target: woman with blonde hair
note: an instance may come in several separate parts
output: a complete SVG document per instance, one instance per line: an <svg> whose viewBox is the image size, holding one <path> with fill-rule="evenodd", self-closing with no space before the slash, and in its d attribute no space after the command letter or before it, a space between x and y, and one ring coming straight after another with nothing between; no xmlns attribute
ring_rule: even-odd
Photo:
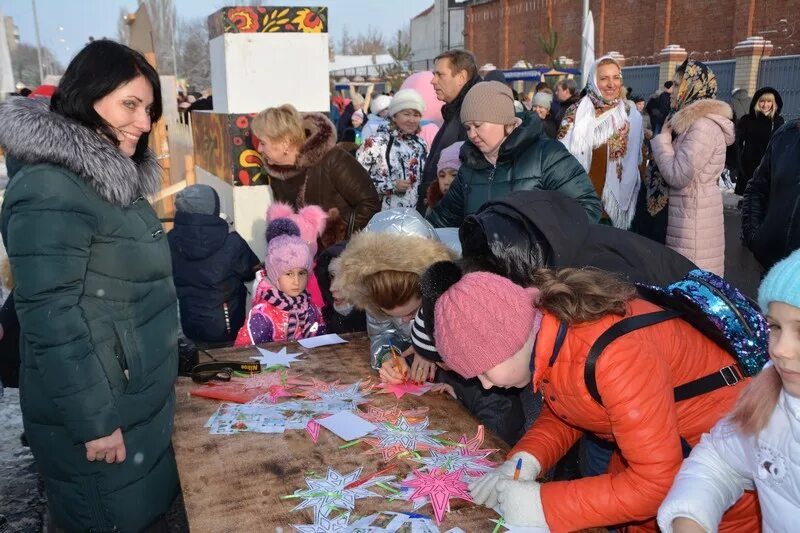
<svg viewBox="0 0 800 533"><path fill-rule="evenodd" d="M772 135L784 122L781 112L783 103L780 94L774 89L770 87L763 87L756 92L751 101L749 113L741 118L736 126L736 142L739 158L739 171L735 190L736 194L743 195L746 187L763 157Z"/></svg>
<svg viewBox="0 0 800 533"><path fill-rule="evenodd" d="M604 211L603 218L616 228L629 229L635 213L636 199L640 185L640 168L644 135L641 115L633 104L626 100L626 91L622 84L622 76L620 64L610 56L604 56L594 63L589 73L585 97L565 111L557 137L578 160L589 175L596 192L601 197Z"/></svg>
<svg viewBox="0 0 800 533"><path fill-rule="evenodd" d="M329 217L326 231L322 238L323 244L322 249L348 237L351 233L364 227L373 215L380 210L380 202L369 175L353 156L337 146L336 130L332 122L321 113L300 113L289 103L279 107L265 109L254 118L251 126L253 134L258 138L258 149L264 158L264 164L269 176L275 200L290 204L296 209L306 205L318 205L328 212Z"/></svg>
<svg viewBox="0 0 800 533"><path fill-rule="evenodd" d="M800 251L796 251L771 269L759 288L759 304L766 313L769 326L769 352L771 361L743 392L731 416L724 419L705 435L684 463L666 499L659 509L658 520L661 530L666 533L697 533L716 530L723 514L746 490L756 490L759 496L764 532L795 531L800 513L800 457L797 452L800 447L800 330L797 326L800 321Z"/></svg>

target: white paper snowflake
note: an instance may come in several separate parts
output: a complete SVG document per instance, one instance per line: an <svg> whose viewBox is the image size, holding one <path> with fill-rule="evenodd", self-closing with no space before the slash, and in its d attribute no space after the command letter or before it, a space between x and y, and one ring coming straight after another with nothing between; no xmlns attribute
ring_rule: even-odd
<svg viewBox="0 0 800 533"><path fill-rule="evenodd" d="M333 406L349 406L348 409L355 409L360 404L367 403L366 394L361 389L360 381L348 386L340 388L336 387L329 391L320 391L317 394L321 402Z"/></svg>
<svg viewBox="0 0 800 533"><path fill-rule="evenodd" d="M365 489L376 484L393 478L393 476L375 477L356 487L345 489L345 487L359 479L362 467L346 475L342 475L329 467L326 478L304 478L308 488L295 491L294 495L303 498L302 502L292 510L298 510L311 507L315 508L315 513L326 516L334 509L341 509L349 511L354 508L356 499L371 497L382 497L378 494Z"/></svg>
<svg viewBox="0 0 800 533"><path fill-rule="evenodd" d="M412 451L417 450L419 446L428 447L442 447L440 443L432 437L445 432L438 430L431 430L427 429L430 419L426 418L421 422L413 424L408 422L405 417L401 416L398 420L396 424L387 423L379 424L377 428L373 433L380 441L378 445L382 448L390 448L394 446L399 446L407 450Z"/></svg>

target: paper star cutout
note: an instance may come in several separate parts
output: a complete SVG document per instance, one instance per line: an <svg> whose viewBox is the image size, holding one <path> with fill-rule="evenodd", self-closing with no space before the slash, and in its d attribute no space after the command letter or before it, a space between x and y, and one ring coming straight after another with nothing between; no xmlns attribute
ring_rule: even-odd
<svg viewBox="0 0 800 533"><path fill-rule="evenodd" d="M427 392L432 388L432 384L426 383L419 385L409 381L404 383L396 384L383 383L376 386L380 393L392 393L399 399L408 394L419 396Z"/></svg>
<svg viewBox="0 0 800 533"><path fill-rule="evenodd" d="M299 362L298 361L297 357L303 353L303 352L289 354L286 347L282 347L278 352L274 352L258 347L255 348L261 353L261 357L251 357L251 359L258 360L262 366L284 366L289 367L291 363Z"/></svg>
<svg viewBox="0 0 800 533"><path fill-rule="evenodd" d="M462 435L459 440L459 445L438 451L432 450L430 456L412 459L427 466L422 469L430 471L436 468L440 468L450 472L464 468L466 476L473 478L482 476L496 466L495 462L485 459L491 454L499 450L496 449L480 449L484 436L484 427L479 424L476 436L469 440L466 435Z"/></svg>
<svg viewBox="0 0 800 533"><path fill-rule="evenodd" d="M380 495L365 488L386 480L385 477L372 479L358 486L348 489L344 488L360 478L362 467L346 475L342 475L329 467L326 478L305 478L308 489L295 491L294 495L303 498L302 502L292 510L298 510L309 507L313 507L316 513L327 516L331 510L336 508L350 511L354 508L356 499L371 497L380 497Z"/></svg>
<svg viewBox="0 0 800 533"><path fill-rule="evenodd" d="M485 459L492 451L487 451L473 455L470 451L465 454L463 449L452 449L444 452L440 452L436 450L430 450L430 457L411 458L415 461L425 465L422 470L432 471L438 469L450 472L461 470L469 477L481 477L486 473L494 469L495 463Z"/></svg>
<svg viewBox="0 0 800 533"><path fill-rule="evenodd" d="M409 423L405 417L401 416L395 425L387 422L379 425L373 433L379 441L377 446L384 448L395 446L399 446L408 451L414 451L418 449L426 449L431 447L440 448L441 444L432 437L443 433L443 431L427 429L429 422L427 418L421 422L417 423Z"/></svg>
<svg viewBox="0 0 800 533"><path fill-rule="evenodd" d="M366 420L375 423L390 422L395 424L402 415L408 420L413 421L424 418L428 411L428 407L424 407L408 410L403 410L397 405L387 409L383 409L369 405L366 412L360 412L359 415Z"/></svg>
<svg viewBox="0 0 800 533"><path fill-rule="evenodd" d="M438 524L442 522L449 505L450 498L458 498L472 502L467 486L461 479L464 470L457 470L453 472L446 472L442 470L438 470L428 473L415 470L412 475L412 479L404 481L401 485L417 489L410 497L413 500L424 497L428 497L433 508L435 517Z"/></svg>
<svg viewBox="0 0 800 533"><path fill-rule="evenodd" d="M313 524L303 525L291 525L294 529L301 533L338 533L347 529L348 523L350 516L348 512L331 519L317 514L318 521Z"/></svg>
<svg viewBox="0 0 800 533"><path fill-rule="evenodd" d="M350 409L355 409L360 404L367 402L366 393L360 390L361 382L359 381L349 386L333 388L332 390L325 392L318 392L317 395L322 402L333 405L342 404L346 406L350 406Z"/></svg>

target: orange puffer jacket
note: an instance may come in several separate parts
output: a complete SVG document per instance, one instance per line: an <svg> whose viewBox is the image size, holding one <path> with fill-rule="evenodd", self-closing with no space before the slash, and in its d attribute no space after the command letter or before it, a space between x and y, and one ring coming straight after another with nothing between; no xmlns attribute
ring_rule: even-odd
<svg viewBox="0 0 800 533"><path fill-rule="evenodd" d="M617 444L617 449L607 474L573 481L544 483L541 489L542 503L548 525L553 532L564 532L593 527L627 524L629 532L656 532L655 515L682 463L681 435L693 446L731 408L747 380L679 403L674 402L673 391L675 387L712 373L735 362L731 356L684 321L675 319L629 333L610 344L599 358L596 368L596 380L604 407L594 401L585 386L584 371L588 351L596 339L622 317L610 315L595 322L571 325L553 367L548 367L559 326L558 319L545 312L536 342L533 383L534 390L542 390L546 402L542 414L509 454L524 451L536 456L545 471L553 466L586 430ZM760 518L755 495L747 492L724 517L720 532L760 532ZM645 300L633 300L629 305L629 317L661 309Z"/></svg>

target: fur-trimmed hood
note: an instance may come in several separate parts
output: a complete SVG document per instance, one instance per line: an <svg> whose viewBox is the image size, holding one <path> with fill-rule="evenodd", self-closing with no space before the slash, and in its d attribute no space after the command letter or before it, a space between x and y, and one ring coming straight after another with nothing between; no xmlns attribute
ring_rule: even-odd
<svg viewBox="0 0 800 533"><path fill-rule="evenodd" d="M291 178L318 164L336 144L337 138L335 126L323 113L303 113L303 124L306 134L306 141L300 149L297 160L296 165L272 165L265 162L265 167L271 177L282 180Z"/></svg>
<svg viewBox="0 0 800 533"><path fill-rule="evenodd" d="M366 290L363 281L365 277L380 271L389 270L414 273L420 275L432 264L439 261L451 261L455 259L455 254L441 242L415 235L386 233L360 232L354 236L338 259L338 273L334 279L333 287L341 290L345 298L357 308L363 309L376 316L383 317L384 315L373 302Z"/></svg>
<svg viewBox="0 0 800 533"><path fill-rule="evenodd" d="M680 135L688 131L694 122L700 118L704 117L714 121L720 126L726 138L726 142L728 145L732 144L735 138L735 132L732 120L733 116L733 112L731 106L727 103L720 100L710 99L702 99L690 104L674 114L670 120L670 124L674 133Z"/></svg>
<svg viewBox="0 0 800 533"><path fill-rule="evenodd" d="M148 149L142 162L137 163L100 135L71 119L50 111L46 99L13 97L0 106L0 143L9 155L27 164L47 163L62 167L84 179L102 198L111 203L122 206L128 206L141 196L151 196L160 189L160 167L154 154Z"/></svg>

